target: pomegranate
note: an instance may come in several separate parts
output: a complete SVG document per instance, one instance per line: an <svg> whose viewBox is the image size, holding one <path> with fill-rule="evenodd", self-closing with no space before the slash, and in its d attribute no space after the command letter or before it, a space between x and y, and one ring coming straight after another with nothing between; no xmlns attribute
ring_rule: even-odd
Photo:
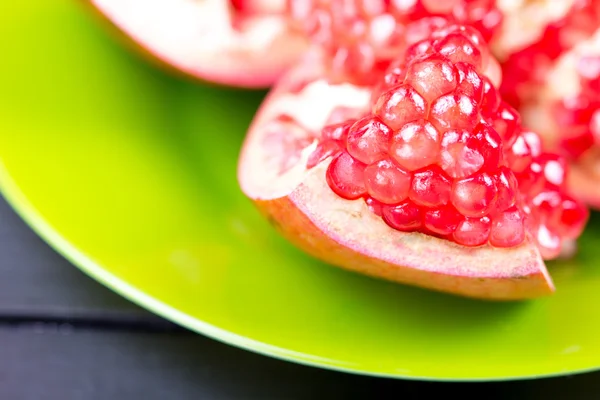
<svg viewBox="0 0 600 400"><path fill-rule="evenodd" d="M144 52L162 64L190 76L220 84L252 88L270 86L298 57L306 46L306 40L301 36L291 32L284 17L285 5L284 0L201 0L88 0L90 4L137 44Z"/></svg>
<svg viewBox="0 0 600 400"><path fill-rule="evenodd" d="M338 266L374 276L469 297L503 300L531 298L550 294L555 290L541 258L555 258L564 250L572 249L588 218L588 210L568 194L565 185L568 167L561 157L543 152L539 135L522 128L519 113L503 101L494 82L499 82L497 64L477 31L468 26L448 23L433 27L415 43L409 44L371 86L350 77L345 81L333 80L327 52L308 54L303 63L286 74L266 100L251 127L241 153L238 174L242 190L286 237L310 254Z"/></svg>

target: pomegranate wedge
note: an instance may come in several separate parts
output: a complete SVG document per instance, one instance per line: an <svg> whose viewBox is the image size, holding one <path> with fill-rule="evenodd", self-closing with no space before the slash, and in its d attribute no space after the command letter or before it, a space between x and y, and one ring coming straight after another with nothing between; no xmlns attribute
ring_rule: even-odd
<svg viewBox="0 0 600 400"><path fill-rule="evenodd" d="M150 55L166 65L193 77L221 84L252 88L269 86L295 61L306 46L305 39L291 32L283 15L285 11L285 2L280 0L267 1L217 0L89 0L90 4Z"/></svg>
<svg viewBox="0 0 600 400"><path fill-rule="evenodd" d="M307 163L316 147L316 139L312 132L316 132L325 125L329 114L335 112L336 107L359 109L368 106L369 92L349 85L330 85L320 79L308 85L299 93L293 93L294 80L304 68L300 67L284 78L266 100L252 125L242 151L239 167L239 179L243 192L252 199L260 211L293 243L308 253L328 263L373 276L422 287L476 298L505 300L533 298L550 294L555 290L538 250L530 238L525 238L521 245L505 249L490 246L470 247L460 245L448 240L417 232L403 232L392 228L372 210L362 198L347 200L334 193L328 185L326 175L332 159L327 158L311 168L307 168ZM280 115L293 116L295 123L281 120Z"/></svg>
<svg viewBox="0 0 600 400"><path fill-rule="evenodd" d="M501 99L494 83L498 81L496 64L486 44L472 27L450 23L432 28L426 37L408 46L373 86L358 86L355 81L334 84L327 74L332 73L326 62L320 62L327 54L313 54L284 78L270 94L251 127L240 158L239 179L243 191L288 239L310 254L336 265L373 276L470 297L501 300L534 298L552 293L554 289L543 262L572 250L588 218L588 211L566 192L567 165L562 158L543 152L539 135L521 128L520 115Z"/></svg>

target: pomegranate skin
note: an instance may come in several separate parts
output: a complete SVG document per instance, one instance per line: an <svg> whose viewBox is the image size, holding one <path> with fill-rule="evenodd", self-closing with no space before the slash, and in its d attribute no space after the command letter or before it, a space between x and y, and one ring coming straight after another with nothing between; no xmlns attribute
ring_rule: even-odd
<svg viewBox="0 0 600 400"><path fill-rule="evenodd" d="M329 264L372 277L465 297L493 301L511 301L532 299L551 295L556 290L535 247L530 244L529 240L515 251L487 251L491 248L468 249L445 240L418 233L400 233L404 238L404 244L399 245L398 252L406 251L412 256L420 257L421 266L415 265L403 265L365 254L339 242L315 223L303 210L303 186L286 196L268 200L255 199L254 204L260 212L275 228L284 237L297 247L312 256ZM481 270L468 274L460 271L460 262L466 257L476 258ZM507 274L506 265L522 265ZM321 167L319 173L323 175L325 170ZM365 210L364 216L372 212Z"/></svg>

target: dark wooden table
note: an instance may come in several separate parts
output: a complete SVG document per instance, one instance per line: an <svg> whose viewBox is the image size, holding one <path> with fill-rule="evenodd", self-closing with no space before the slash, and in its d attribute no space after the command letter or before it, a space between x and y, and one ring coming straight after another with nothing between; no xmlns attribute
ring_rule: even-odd
<svg viewBox="0 0 600 400"><path fill-rule="evenodd" d="M600 373L542 380L501 383L436 383L401 381L358 376L291 364L238 349L187 331L145 311L118 296L86 276L56 253L29 229L0 197L0 400L143 399L321 399L386 398L423 399L441 389L443 394L476 395L478 399L600 399Z"/></svg>

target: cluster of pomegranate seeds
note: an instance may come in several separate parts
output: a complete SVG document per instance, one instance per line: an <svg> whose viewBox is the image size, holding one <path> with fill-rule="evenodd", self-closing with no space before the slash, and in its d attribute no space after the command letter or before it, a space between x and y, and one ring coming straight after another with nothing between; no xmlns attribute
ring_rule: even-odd
<svg viewBox="0 0 600 400"><path fill-rule="evenodd" d="M381 93L374 99L371 113L361 118L326 126L310 164L332 155L326 174L327 183L335 193L348 200L364 198L370 209L394 229L409 232L415 231L447 239L466 246L478 246L488 243L496 247L512 247L522 243L528 231L534 236L546 258L553 258L559 255L564 241L578 237L588 217L586 209L565 192L566 163L561 158L542 152L540 138L535 134L522 129L519 114L501 99L498 91L483 73L489 56L487 46L478 31L467 26L454 24L434 30L430 36L410 46L400 62L395 62L387 71Z"/></svg>
<svg viewBox="0 0 600 400"><path fill-rule="evenodd" d="M578 60L577 68L580 84L580 92L576 95L557 100L554 106L553 115L560 134L559 148L569 159L577 159L595 145L600 144L600 56L584 56Z"/></svg>
<svg viewBox="0 0 600 400"><path fill-rule="evenodd" d="M587 38L595 32L600 25L600 0L575 0L569 12L562 18L548 25L538 40L525 48L510 55L508 59L502 63L503 67L503 81L501 91L503 98L511 104L518 107L524 101L535 91L531 88L543 83L548 70L556 59L582 40Z"/></svg>
<svg viewBox="0 0 600 400"><path fill-rule="evenodd" d="M330 61L329 69L333 80L348 81L356 84L369 85L378 80L387 68L390 61L403 51L407 45L418 41L428 36L433 29L447 24L448 20L472 25L483 34L484 39L488 40L502 21L502 15L495 5L495 0L418 0L402 1L380 0L288 0L288 12L293 23L310 37L313 42L325 50Z"/></svg>

